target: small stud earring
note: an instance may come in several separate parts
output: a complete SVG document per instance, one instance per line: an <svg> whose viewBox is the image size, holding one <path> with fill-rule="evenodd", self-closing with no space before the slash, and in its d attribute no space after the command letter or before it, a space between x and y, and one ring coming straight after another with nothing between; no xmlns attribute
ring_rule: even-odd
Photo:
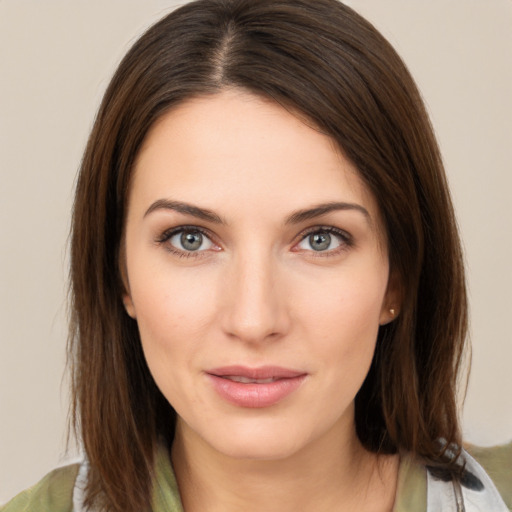
<svg viewBox="0 0 512 512"><path fill-rule="evenodd" d="M395 309L391 308L389 311L391 316L394 317L395 315Z"/></svg>

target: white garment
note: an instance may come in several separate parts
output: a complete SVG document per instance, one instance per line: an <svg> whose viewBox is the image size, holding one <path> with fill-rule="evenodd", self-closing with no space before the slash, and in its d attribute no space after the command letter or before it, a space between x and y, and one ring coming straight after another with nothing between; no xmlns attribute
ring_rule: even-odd
<svg viewBox="0 0 512 512"><path fill-rule="evenodd" d="M510 512L491 479L477 461L464 450L462 456L465 461L465 472L468 472L472 480L482 484L475 486L465 485L457 481L445 481L434 476L431 471L427 469L427 512Z"/></svg>
<svg viewBox="0 0 512 512"><path fill-rule="evenodd" d="M75 482L73 493L73 512L85 512L84 501L84 493L87 481L88 465L86 461L81 463Z"/></svg>

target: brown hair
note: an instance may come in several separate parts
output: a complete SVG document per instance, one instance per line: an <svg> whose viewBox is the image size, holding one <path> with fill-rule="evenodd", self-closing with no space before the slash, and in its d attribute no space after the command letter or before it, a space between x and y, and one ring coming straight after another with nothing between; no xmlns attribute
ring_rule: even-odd
<svg viewBox="0 0 512 512"><path fill-rule="evenodd" d="M274 100L297 112L333 138L355 166L378 202L387 231L391 271L401 284L402 298L399 318L380 329L373 365L356 399L356 426L359 439L370 450L389 454L403 449L418 454L432 463L445 464L437 439L461 445L455 393L466 333L466 298L461 251L452 207L439 151L419 92L401 59L372 25L337 0L198 0L179 8L150 28L124 57L104 96L85 152L76 189L71 242L71 279L72 319L69 352L73 381L73 418L90 463L87 501L102 510L137 511L149 509L154 450L158 443L172 444L175 412L157 388L143 357L137 325L123 310L119 254L133 162L149 128L171 107L193 96L211 94L227 87L238 87Z"/></svg>

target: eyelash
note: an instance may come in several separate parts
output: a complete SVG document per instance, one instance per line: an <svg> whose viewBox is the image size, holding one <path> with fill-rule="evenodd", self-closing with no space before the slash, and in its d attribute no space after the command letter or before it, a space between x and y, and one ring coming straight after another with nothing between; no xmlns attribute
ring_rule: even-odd
<svg viewBox="0 0 512 512"><path fill-rule="evenodd" d="M304 231L297 236L297 241L293 243L293 248L313 234L321 233L325 234L334 235L340 240L340 246L334 249L323 251L316 251L312 250L308 251L314 257L327 257L336 255L352 247L354 243L352 236L345 231L333 226L314 226ZM185 225L169 229L165 231L155 240L157 244L161 245L166 244L166 250L175 255L181 258L195 258L207 256L207 250L197 251L183 251L174 247L166 243L174 236L185 231L197 232L212 241L215 245L214 238L210 232L198 226L190 225ZM293 252L300 252L300 250L296 250Z"/></svg>
<svg viewBox="0 0 512 512"><path fill-rule="evenodd" d="M312 250L308 251L314 257L328 257L337 255L349 249L354 246L354 241L352 236L345 231L333 226L314 226L304 231L296 238L300 239L294 245L294 247L313 234L323 233L324 234L335 235L340 241L340 246L334 249L323 251L316 251Z"/></svg>
<svg viewBox="0 0 512 512"><path fill-rule="evenodd" d="M200 233L204 237L205 237L213 242L213 236L206 230L197 226L189 225L185 225L169 229L165 231L156 239L156 243L161 245L165 244L165 249L171 253L181 258L198 258L207 256L206 251L183 251L167 243L172 237L180 233L188 231Z"/></svg>

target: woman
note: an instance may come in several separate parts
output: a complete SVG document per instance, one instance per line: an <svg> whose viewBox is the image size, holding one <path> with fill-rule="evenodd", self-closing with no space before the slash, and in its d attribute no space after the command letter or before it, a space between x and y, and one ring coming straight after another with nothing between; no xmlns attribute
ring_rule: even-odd
<svg viewBox="0 0 512 512"><path fill-rule="evenodd" d="M482 462L489 460L495 483L462 447L455 397L458 374L465 347L466 299L461 252L452 208L438 149L416 87L401 60L374 28L344 5L333 0L206 0L187 4L152 27L125 57L107 90L86 150L76 192L71 253L73 314L70 354L73 376L75 426L82 439L88 462L56 471L30 492L20 495L5 510L186 510L427 510L475 510L506 510L511 506L510 481L492 453L480 454Z"/></svg>

